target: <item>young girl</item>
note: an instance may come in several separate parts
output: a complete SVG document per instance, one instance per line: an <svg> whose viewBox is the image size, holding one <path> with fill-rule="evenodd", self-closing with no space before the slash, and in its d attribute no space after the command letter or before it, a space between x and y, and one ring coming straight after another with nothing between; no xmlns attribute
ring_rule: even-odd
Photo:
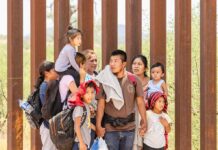
<svg viewBox="0 0 218 150"><path fill-rule="evenodd" d="M164 93L167 97L168 93L168 90L165 82L162 78L164 77L164 68L163 64L162 64L158 62L154 64L151 67L151 75L152 81L151 79L148 83L147 89L146 87L147 91L147 98L149 98L151 94L151 93L155 92L159 92Z"/></svg>
<svg viewBox="0 0 218 150"><path fill-rule="evenodd" d="M35 88L39 89L40 98L42 106L45 102L45 95L49 80L56 80L58 77L58 75L54 69L54 64L53 62L45 61L40 65L39 70L39 76L36 83ZM42 144L42 150L56 150L56 148L54 144L52 142L50 138L49 128L49 124L48 121L45 120L40 127L40 132Z"/></svg>
<svg viewBox="0 0 218 150"><path fill-rule="evenodd" d="M68 100L68 105L71 107L75 107L73 114L74 125L76 133L75 143L73 146L73 150L85 150L89 148L90 147L91 137L91 129L95 130L95 126L91 123L90 118L90 112L89 105L95 96L95 92L96 94L98 92L98 88L94 81L92 80L90 80L80 85L79 89L73 97L73 98ZM82 119L84 115L83 107L85 107L86 111L87 114L85 118L85 121L82 125L81 122L83 121Z"/></svg>
<svg viewBox="0 0 218 150"><path fill-rule="evenodd" d="M167 145L167 139L165 133L169 133L171 129L171 120L167 113L166 114L167 108L167 104L168 106L166 95L160 92L156 92L152 93L149 99L149 111L148 109L146 113L147 117L147 131L144 136L143 149L144 150L164 150L166 145Z"/></svg>
<svg viewBox="0 0 218 150"><path fill-rule="evenodd" d="M70 25L68 28L67 34L66 32L67 43L63 48L60 53L55 63L55 70L61 75L63 75L70 74L74 76L75 75L73 74L78 75L79 69L79 67L75 60L76 52L76 47L80 46L82 42L82 34L80 30L75 28L72 28ZM77 83L77 86L79 86L79 83ZM76 79L75 81L77 81Z"/></svg>
<svg viewBox="0 0 218 150"><path fill-rule="evenodd" d="M146 91L145 89L148 83L149 79L148 75L147 74L148 67L147 58L143 55L138 55L134 57L132 61L132 70L133 74L134 74L139 78L142 83L144 94L145 95L146 95ZM137 107L136 106L135 116L136 128L134 140L133 150L141 150L143 146L143 141L141 136L139 135L140 123L141 118L138 111Z"/></svg>

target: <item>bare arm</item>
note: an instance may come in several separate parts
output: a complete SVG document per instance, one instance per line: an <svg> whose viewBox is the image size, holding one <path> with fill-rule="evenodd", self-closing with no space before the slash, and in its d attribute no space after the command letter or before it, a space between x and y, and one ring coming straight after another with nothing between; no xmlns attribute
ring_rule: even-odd
<svg viewBox="0 0 218 150"><path fill-rule="evenodd" d="M146 130L146 123L147 125L146 118L146 111L145 104L143 98L144 97L137 97L137 104L140 115L142 120L141 121L141 127L145 132Z"/></svg>
<svg viewBox="0 0 218 150"><path fill-rule="evenodd" d="M76 92L78 88L77 87L74 81L73 81L69 84L69 88L72 94L74 95Z"/></svg>
<svg viewBox="0 0 218 150"><path fill-rule="evenodd" d="M80 83L81 83L85 82L85 78L86 74L85 68L84 70L81 66L79 70L80 78Z"/></svg>
<svg viewBox="0 0 218 150"><path fill-rule="evenodd" d="M161 123L164 127L166 132L169 133L171 130L171 124L169 124L165 118L161 117L160 116L160 121Z"/></svg>
<svg viewBox="0 0 218 150"><path fill-rule="evenodd" d="M97 108L96 123L96 128L98 137L103 137L105 132L105 130L106 129L102 128L101 124L104 113L105 105L105 100L103 99L99 99L98 102Z"/></svg>
<svg viewBox="0 0 218 150"><path fill-rule="evenodd" d="M165 130L168 134L171 130L171 127L169 123L165 128Z"/></svg>
<svg viewBox="0 0 218 150"><path fill-rule="evenodd" d="M96 129L95 125L91 123L91 129L95 131L96 131Z"/></svg>
<svg viewBox="0 0 218 150"><path fill-rule="evenodd" d="M165 95L168 96L168 90L167 85L164 81L161 86Z"/></svg>

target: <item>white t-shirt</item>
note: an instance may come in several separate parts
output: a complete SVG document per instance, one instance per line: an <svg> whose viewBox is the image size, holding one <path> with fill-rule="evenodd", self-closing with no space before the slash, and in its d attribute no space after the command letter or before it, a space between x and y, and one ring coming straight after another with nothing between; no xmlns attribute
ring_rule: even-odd
<svg viewBox="0 0 218 150"><path fill-rule="evenodd" d="M161 117L165 118L168 122L170 125L172 122L168 114L162 112L161 114L157 114L152 111L153 110L148 110L147 112L146 110L147 124L147 131L144 136L144 144L148 145L149 147L156 148L161 148L165 146L166 144L165 135L164 137L165 131L164 126L161 124L159 118Z"/></svg>
<svg viewBox="0 0 218 150"><path fill-rule="evenodd" d="M60 81L59 86L59 90L61 98L61 102L65 102L64 101L66 98L67 94L69 90L69 85L70 87L71 82L74 82L74 78L70 75L64 75Z"/></svg>

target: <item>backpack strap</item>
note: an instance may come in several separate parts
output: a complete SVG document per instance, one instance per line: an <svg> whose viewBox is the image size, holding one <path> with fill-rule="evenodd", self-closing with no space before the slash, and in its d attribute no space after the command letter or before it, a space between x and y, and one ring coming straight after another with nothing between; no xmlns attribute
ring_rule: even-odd
<svg viewBox="0 0 218 150"><path fill-rule="evenodd" d="M87 115L87 110L85 106L83 106L83 114L81 120L82 120L81 123L80 127L83 126L83 125L85 122Z"/></svg>
<svg viewBox="0 0 218 150"><path fill-rule="evenodd" d="M137 84L135 75L129 72L127 72L127 75L130 82L136 87Z"/></svg>
<svg viewBox="0 0 218 150"><path fill-rule="evenodd" d="M68 90L67 94L63 103L63 108L67 108L66 109L68 108L67 101L68 103L68 98L71 93L71 92L72 91Z"/></svg>

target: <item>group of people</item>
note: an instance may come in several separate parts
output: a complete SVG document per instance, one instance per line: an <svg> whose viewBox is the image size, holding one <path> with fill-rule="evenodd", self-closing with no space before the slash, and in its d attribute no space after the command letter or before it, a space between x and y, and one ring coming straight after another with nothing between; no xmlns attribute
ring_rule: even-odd
<svg viewBox="0 0 218 150"><path fill-rule="evenodd" d="M36 84L36 88L40 89L40 98L42 105L45 103L45 95L48 84L51 80L59 80L59 90L61 98L61 102L64 103L63 109L75 107L72 116L76 133L76 137L71 149L76 150L85 150L90 148L97 137L103 137L109 150L161 150L165 150L167 143L167 135L170 131L170 127L172 122L167 113L167 99L168 91L165 81L162 79L164 75L164 66L160 63L152 64L150 72L151 78L147 75L148 69L147 58L141 54L134 57L131 63L132 67L131 73L126 70L127 60L127 56L125 52L121 50L114 50L111 54L109 64L105 66L103 70L99 72L96 71L97 65L97 56L94 50L87 49L77 53L76 48L82 44L82 32L78 29L68 27L66 34L66 44L61 51L55 63L47 61L44 61L39 68L39 77ZM40 127L40 132L43 150L57 150L50 138L48 120L45 120ZM84 122L82 120L84 108L85 105L87 112L87 116Z"/></svg>

